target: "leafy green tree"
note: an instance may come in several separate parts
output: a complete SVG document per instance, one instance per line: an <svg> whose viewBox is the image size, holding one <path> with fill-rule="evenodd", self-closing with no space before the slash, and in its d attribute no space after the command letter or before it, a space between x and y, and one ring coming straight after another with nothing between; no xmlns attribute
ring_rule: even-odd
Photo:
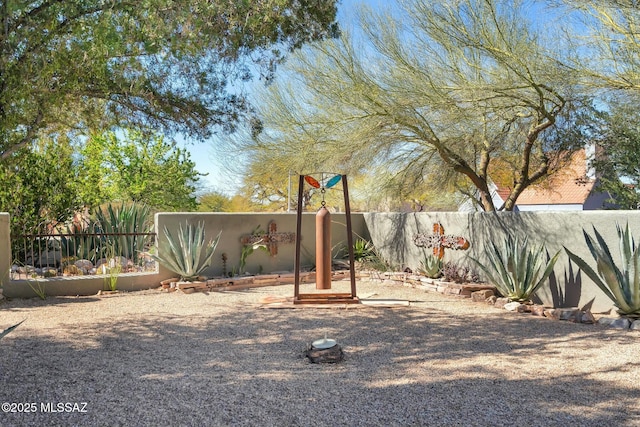
<svg viewBox="0 0 640 427"><path fill-rule="evenodd" d="M0 165L0 180L3 184L0 188L0 211L10 213L12 236L45 231L49 228L67 220L77 211L81 204L77 191L75 169L73 161L73 148L65 138L43 139L31 147L24 147L5 159Z"/></svg>
<svg viewBox="0 0 640 427"><path fill-rule="evenodd" d="M252 69L267 79L287 52L300 47L303 43L337 34L335 0L266 0L262 1L228 0L203 1L199 0L143 0L5 1L0 3L0 159L6 160L17 150L33 143L43 131L59 127L65 132L75 131L88 136L89 131L115 126L132 129L150 129L167 134L177 131L196 138L206 138L216 129L231 130L248 107L246 99L236 84L251 78Z"/></svg>
<svg viewBox="0 0 640 427"><path fill-rule="evenodd" d="M198 196L198 211L205 212L230 212L232 200L232 198L220 192L216 191L209 191Z"/></svg>
<svg viewBox="0 0 640 427"><path fill-rule="evenodd" d="M365 10L362 14L362 28L357 38L344 33L340 39L325 41L294 55L278 81L259 99L253 135L241 148L256 153L288 159L280 165L293 170L308 170L320 165L355 175L382 166L400 183L396 188L411 190L426 183L437 185L432 191L458 190L472 196L483 210L512 209L524 189L553 173L562 163L559 158L568 154L560 140L551 138L551 130L560 122L569 120L571 112L588 105L590 99L574 82L578 81L573 68L562 65L566 55L557 39L547 41L528 19L527 3L502 0L465 0L450 2L408 0L400 2L404 10L398 14L379 14ZM511 191L504 206L494 206L489 187L495 178L506 180Z"/></svg>
<svg viewBox="0 0 640 427"><path fill-rule="evenodd" d="M190 158L189 152L168 142L161 136L150 136L133 131L125 132L122 138L112 132L92 136L82 148L79 175L83 185L81 192L82 199L90 206L96 206L102 203L115 200L141 202L156 210L175 211L179 210L194 211L197 207L195 192L200 175L195 169L195 164Z"/></svg>
<svg viewBox="0 0 640 427"><path fill-rule="evenodd" d="M603 113L600 121L603 127L601 136L598 140L599 149L596 154L592 165L599 179L599 190L610 194L614 203L622 209L640 209L640 112L637 108L637 104L624 104L615 106L609 113Z"/></svg>

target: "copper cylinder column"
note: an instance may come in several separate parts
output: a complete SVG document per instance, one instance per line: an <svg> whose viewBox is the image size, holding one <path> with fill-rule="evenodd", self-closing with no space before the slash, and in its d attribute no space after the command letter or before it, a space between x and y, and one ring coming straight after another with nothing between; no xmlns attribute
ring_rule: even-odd
<svg viewBox="0 0 640 427"><path fill-rule="evenodd" d="M322 206L317 213L316 218L316 289L331 289L331 266L332 262L331 255L331 217L330 213L326 207Z"/></svg>

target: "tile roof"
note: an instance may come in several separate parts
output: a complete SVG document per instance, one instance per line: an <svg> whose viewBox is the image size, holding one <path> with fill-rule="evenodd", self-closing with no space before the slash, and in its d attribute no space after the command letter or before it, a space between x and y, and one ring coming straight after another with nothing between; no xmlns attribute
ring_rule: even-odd
<svg viewBox="0 0 640 427"><path fill-rule="evenodd" d="M572 155L570 163L564 168L553 175L544 183L531 186L525 189L518 198L516 204L523 205L584 204L591 192L595 184L595 180L586 178L587 169L586 150L578 150Z"/></svg>

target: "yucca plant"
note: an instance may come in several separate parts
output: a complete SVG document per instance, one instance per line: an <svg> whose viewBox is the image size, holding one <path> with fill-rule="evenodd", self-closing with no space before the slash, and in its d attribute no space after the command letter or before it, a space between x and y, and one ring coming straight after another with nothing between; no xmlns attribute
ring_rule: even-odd
<svg viewBox="0 0 640 427"><path fill-rule="evenodd" d="M597 272L592 269L583 259L570 251L565 246L565 251L571 260L613 301L621 316L635 319L640 318L640 246L636 246L627 223L624 230L616 223L616 228L619 239L621 262L621 267L617 266L607 244L594 226L595 241L583 228L583 232L586 243L597 265Z"/></svg>
<svg viewBox="0 0 640 427"><path fill-rule="evenodd" d="M425 255L418 270L419 272L429 278L435 279L442 275L443 261L437 256L430 254L429 255Z"/></svg>
<svg viewBox="0 0 640 427"><path fill-rule="evenodd" d="M513 301L526 302L547 279L550 275L558 258L560 250L546 262L546 251L543 245L533 249L529 249L527 237L521 241L516 237L508 236L501 251L493 241L487 254L490 264L486 265L471 257L485 273L490 281L502 295Z"/></svg>
<svg viewBox="0 0 640 427"><path fill-rule="evenodd" d="M156 260L172 271L178 274L183 281L192 281L196 280L201 272L209 266L220 238L221 232L216 237L205 244L204 222L200 222L195 226L188 223L184 226L180 223L177 238L173 236L165 225L164 231L166 238L166 244L161 247L157 255L151 255Z"/></svg>

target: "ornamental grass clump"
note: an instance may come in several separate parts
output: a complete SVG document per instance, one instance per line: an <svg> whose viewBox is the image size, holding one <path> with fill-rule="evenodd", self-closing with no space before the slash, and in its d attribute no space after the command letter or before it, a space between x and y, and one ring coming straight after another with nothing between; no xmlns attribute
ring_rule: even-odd
<svg viewBox="0 0 640 427"><path fill-rule="evenodd" d="M624 230L616 223L616 228L619 239L621 261L619 267L614 260L608 246L599 232L593 227L595 240L583 229L586 243L597 265L597 272L592 269L583 259L570 251L565 247L566 252L571 260L613 301L621 316L634 319L640 318L640 246L636 246L627 224Z"/></svg>
<svg viewBox="0 0 640 427"><path fill-rule="evenodd" d="M203 270L209 266L220 238L221 232L216 237L205 244L204 222L199 222L196 227L188 223L184 226L180 223L177 237L174 237L165 226L164 231L166 238L166 244L159 248L158 255L152 255L153 258L175 273L177 273L183 281L195 281Z"/></svg>
<svg viewBox="0 0 640 427"><path fill-rule="evenodd" d="M559 255L559 251L547 261L547 252L543 245L533 249L529 248L527 238L521 240L516 237L508 236L501 251L493 241L486 255L490 262L486 265L477 260L472 258L486 274L489 280L503 296L513 301L527 302L540 286L545 282L552 272Z"/></svg>

